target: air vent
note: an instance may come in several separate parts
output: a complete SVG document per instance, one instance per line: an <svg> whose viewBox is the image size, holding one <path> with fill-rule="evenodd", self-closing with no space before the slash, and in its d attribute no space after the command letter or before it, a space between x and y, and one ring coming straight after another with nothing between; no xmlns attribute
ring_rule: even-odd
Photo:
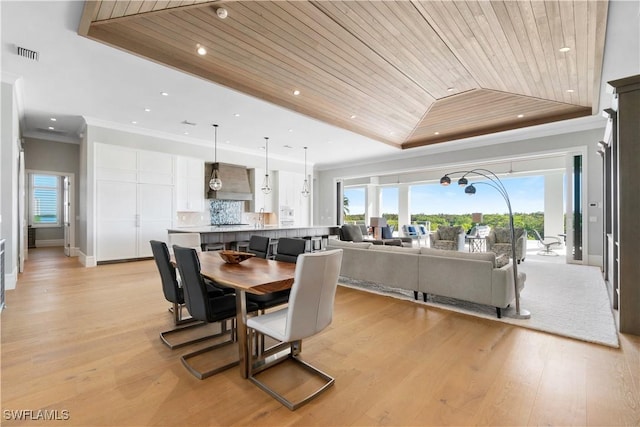
<svg viewBox="0 0 640 427"><path fill-rule="evenodd" d="M193 122L189 122L188 120L184 120L180 123L182 124L192 126L196 126L197 124Z"/></svg>
<svg viewBox="0 0 640 427"><path fill-rule="evenodd" d="M39 52L24 48L23 47L17 46L17 53L18 55L28 59L38 61L39 59Z"/></svg>

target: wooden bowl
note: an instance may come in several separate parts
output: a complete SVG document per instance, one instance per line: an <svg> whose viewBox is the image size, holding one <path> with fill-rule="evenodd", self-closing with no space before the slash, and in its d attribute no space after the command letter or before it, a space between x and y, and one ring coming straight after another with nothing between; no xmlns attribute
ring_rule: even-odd
<svg viewBox="0 0 640 427"><path fill-rule="evenodd" d="M222 259L227 263L234 264L238 264L247 259L255 256L255 254L251 253L235 251L231 250L223 250L218 252Z"/></svg>

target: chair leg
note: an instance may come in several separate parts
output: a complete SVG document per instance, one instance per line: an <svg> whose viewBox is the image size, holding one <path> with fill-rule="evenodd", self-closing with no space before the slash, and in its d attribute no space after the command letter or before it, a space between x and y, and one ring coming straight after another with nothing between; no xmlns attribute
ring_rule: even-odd
<svg viewBox="0 0 640 427"><path fill-rule="evenodd" d="M183 331L197 327L205 326L207 324L190 317L188 318L182 318L182 312L183 306L174 302L170 310L174 316L174 324L178 326L187 324L187 326L177 327L168 331L164 331L159 334L161 341L172 350L203 341L218 336L215 334L210 334L175 344L171 343L168 339L169 336Z"/></svg>
<svg viewBox="0 0 640 427"><path fill-rule="evenodd" d="M226 329L226 320L222 322L225 326L224 331L214 336L218 337L229 334L229 340L189 353L182 355L180 359L182 363L189 372L197 378L201 380L209 377L239 364L239 360L235 360L232 362L222 366L206 371L202 372L198 370L187 361L192 358L228 345L235 344L234 335L237 333L233 324L231 330Z"/></svg>
<svg viewBox="0 0 640 427"><path fill-rule="evenodd" d="M249 379L260 388L289 409L293 411L317 397L335 383L335 379L322 371L296 357L301 352L302 342L303 341L299 340L288 344L290 349L285 357L276 358L257 369L254 369L255 361L253 351L249 351ZM284 396L278 393L263 382L256 378L257 374L286 360L291 360L301 366L306 370L319 377L325 381L323 385L302 399L295 401L291 401ZM282 343L273 347L267 354L274 354L282 349L288 343ZM253 342L253 336L257 334L254 330L249 330L249 342ZM258 360L264 362L267 357Z"/></svg>

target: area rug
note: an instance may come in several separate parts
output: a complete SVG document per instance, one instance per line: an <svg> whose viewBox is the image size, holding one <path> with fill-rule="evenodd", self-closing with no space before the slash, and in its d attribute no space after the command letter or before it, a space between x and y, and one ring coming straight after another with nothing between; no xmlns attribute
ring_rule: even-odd
<svg viewBox="0 0 640 427"><path fill-rule="evenodd" d="M449 298L429 295L429 302L415 301L412 291L388 287L381 284L353 280L345 277L339 277L341 285L402 299L407 299L419 304L424 304L505 323L617 348L619 344L617 332L606 289L600 270L596 267L540 262L532 260L519 265L519 271L525 272L527 276L524 289L521 293L521 307L531 312L531 319L514 319L504 316L498 320L494 307L487 306Z"/></svg>

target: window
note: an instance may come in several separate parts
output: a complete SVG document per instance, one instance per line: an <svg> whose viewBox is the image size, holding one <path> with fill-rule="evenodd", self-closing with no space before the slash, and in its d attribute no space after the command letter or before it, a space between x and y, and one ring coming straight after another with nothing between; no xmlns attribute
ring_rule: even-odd
<svg viewBox="0 0 640 427"><path fill-rule="evenodd" d="M31 213L30 220L32 226L60 226L60 180L59 176L53 175L35 174L31 174L31 190L30 205Z"/></svg>
<svg viewBox="0 0 640 427"><path fill-rule="evenodd" d="M343 209L343 220L345 224L364 224L365 218L365 188L361 187L356 188L347 188L344 190Z"/></svg>

